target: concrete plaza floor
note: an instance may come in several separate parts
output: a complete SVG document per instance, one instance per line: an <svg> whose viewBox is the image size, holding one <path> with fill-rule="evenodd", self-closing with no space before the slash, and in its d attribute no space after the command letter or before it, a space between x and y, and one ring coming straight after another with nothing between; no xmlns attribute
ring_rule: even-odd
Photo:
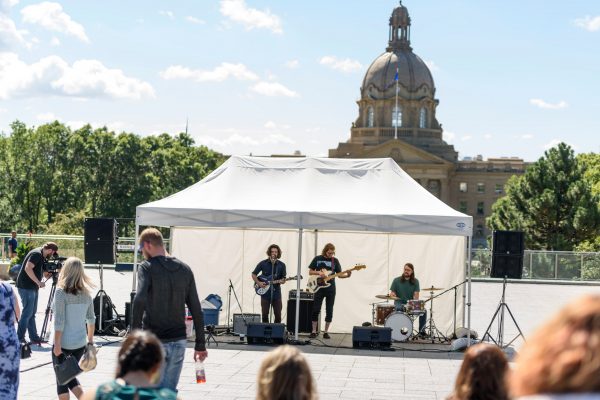
<svg viewBox="0 0 600 400"><path fill-rule="evenodd" d="M391 397L403 399L443 399L450 393L462 359L462 353L450 352L450 345L429 345L417 343L394 344L395 351L363 350L352 349L348 344L351 340L349 335L336 334L329 340L316 340L313 345L299 347L306 355L315 378L321 399L387 399ZM205 363L207 378L207 384L195 384L192 343L188 348L179 387L182 399L250 399L255 397L257 372L264 355L273 348L269 346L251 346L239 341L237 337L221 339L218 348L213 343L208 347L209 355ZM506 299L525 337L556 310L569 301L585 293L600 293L599 286L521 283L509 283ZM21 363L19 399L39 399L56 398L54 374L50 361L50 346L33 346L33 356ZM502 290L502 282L474 282L473 287L472 310L472 328L483 334L498 304ZM80 375L80 380L85 390L93 390L98 384L113 379L120 337L97 337L97 343L102 346L98 353L98 367L94 371ZM107 269L104 278L104 287L121 313L131 290L131 273L118 273ZM40 290L40 297L37 318L39 330L41 327L48 298L49 289ZM516 335L517 329L508 319L505 326L505 339ZM513 344L517 351L523 342L520 338ZM98 281L97 271L89 270L90 276Z"/></svg>

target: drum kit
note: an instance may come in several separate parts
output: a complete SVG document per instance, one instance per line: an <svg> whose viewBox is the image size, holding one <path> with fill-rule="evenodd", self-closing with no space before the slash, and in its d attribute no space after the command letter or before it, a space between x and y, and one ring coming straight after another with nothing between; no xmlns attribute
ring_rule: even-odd
<svg viewBox="0 0 600 400"><path fill-rule="evenodd" d="M438 331L433 320L433 305L434 291L444 290L443 289L432 286L423 290L430 292L430 295L424 299L419 299L409 300L403 307L403 311L397 311L393 304L385 303L372 303L373 309L373 322L375 325L384 326L392 329L391 338L395 341L404 342L411 338L414 333L414 321L420 316L426 313L425 303L430 302L429 313L429 321L425 328L433 342L434 338L438 338L442 341L447 341L446 337ZM402 299L395 296L387 295L375 295L376 298L388 301L390 300L397 301Z"/></svg>

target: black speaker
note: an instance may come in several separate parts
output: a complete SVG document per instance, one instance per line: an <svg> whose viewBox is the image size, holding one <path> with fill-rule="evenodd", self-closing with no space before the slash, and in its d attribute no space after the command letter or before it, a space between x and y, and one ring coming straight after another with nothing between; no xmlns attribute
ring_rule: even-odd
<svg viewBox="0 0 600 400"><path fill-rule="evenodd" d="M366 327L360 326L354 326L352 334L353 348L371 348L371 349L388 348L391 346L392 339L391 338L392 328L386 327L378 327L370 326Z"/></svg>
<svg viewBox="0 0 600 400"><path fill-rule="evenodd" d="M300 300L299 319L299 327L298 332L307 333L312 332L312 310L313 300ZM287 305L287 330L290 332L295 332L296 299L289 299Z"/></svg>
<svg viewBox="0 0 600 400"><path fill-rule="evenodd" d="M492 259L492 266L490 276L493 278L502 278L506 277L510 279L521 279L523 270L523 256L501 255L493 254Z"/></svg>
<svg viewBox="0 0 600 400"><path fill-rule="evenodd" d="M249 322L247 325L247 344L284 344L287 338L287 334L285 329L285 325L280 323L265 323Z"/></svg>
<svg viewBox="0 0 600 400"><path fill-rule="evenodd" d="M116 254L117 224L115 219L107 218L86 218L84 224L84 256L86 264L115 264L116 258Z"/></svg>
<svg viewBox="0 0 600 400"><path fill-rule="evenodd" d="M505 231L495 230L493 233L493 245L492 243L493 254L498 255L502 255L523 256L524 252L524 233L520 231Z"/></svg>

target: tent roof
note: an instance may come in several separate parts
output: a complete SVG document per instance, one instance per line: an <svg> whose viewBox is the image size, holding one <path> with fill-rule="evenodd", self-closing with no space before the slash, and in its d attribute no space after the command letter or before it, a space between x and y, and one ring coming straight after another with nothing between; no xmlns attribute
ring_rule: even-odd
<svg viewBox="0 0 600 400"><path fill-rule="evenodd" d="M391 158L371 159L279 158L232 156L222 165L201 181L181 191L163 199L138 206L136 210L137 225L295 229L346 230L471 236L472 230L472 218L453 209L431 194L405 172Z"/></svg>

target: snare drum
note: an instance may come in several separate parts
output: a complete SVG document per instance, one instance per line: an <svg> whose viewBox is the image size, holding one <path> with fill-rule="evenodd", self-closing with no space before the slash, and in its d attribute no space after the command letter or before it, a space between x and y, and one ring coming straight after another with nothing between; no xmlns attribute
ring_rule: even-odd
<svg viewBox="0 0 600 400"><path fill-rule="evenodd" d="M384 325L387 317L393 312L395 311L395 307L394 305L382 304L378 304L376 310L376 322L375 320L376 325Z"/></svg>
<svg viewBox="0 0 600 400"><path fill-rule="evenodd" d="M424 300L416 300L412 299L414 300L408 300L406 307L408 313L413 314L423 314L425 311L425 304Z"/></svg>
<svg viewBox="0 0 600 400"><path fill-rule="evenodd" d="M391 338L396 341L405 341L409 339L413 332L413 322L411 318L405 314L401 312L394 312L388 316L385 322L385 327L388 327L392 329Z"/></svg>

